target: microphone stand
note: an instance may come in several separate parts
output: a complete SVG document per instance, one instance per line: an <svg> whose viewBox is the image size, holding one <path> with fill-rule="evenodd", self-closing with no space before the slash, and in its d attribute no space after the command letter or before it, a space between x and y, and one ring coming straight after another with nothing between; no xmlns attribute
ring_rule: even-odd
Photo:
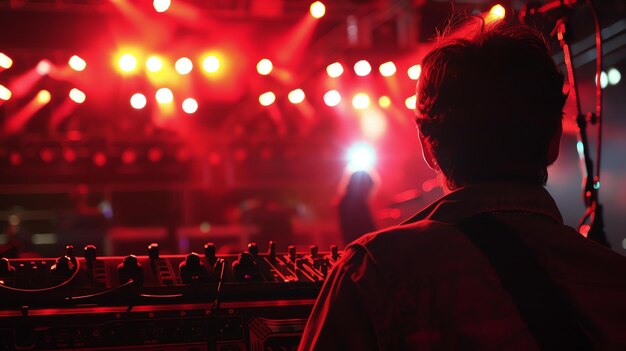
<svg viewBox="0 0 626 351"><path fill-rule="evenodd" d="M589 229L587 232L587 238L610 248L604 229L603 206L599 203L598 192L600 187L599 176L594 174L594 164L589 152L589 145L587 131L587 127L588 123L595 124L600 123L601 116L594 113L583 114L580 103L578 94L577 85L568 37L568 19L566 14L558 20L552 35L556 34L564 54L564 60L567 71L570 88L570 94L572 94L576 104L576 119L579 130L579 142L582 147L585 173L583 177L583 186L582 193L583 199L586 209L579 223L579 232L585 232L580 230L588 220L589 224ZM596 83L599 84L599 77L596 77Z"/></svg>

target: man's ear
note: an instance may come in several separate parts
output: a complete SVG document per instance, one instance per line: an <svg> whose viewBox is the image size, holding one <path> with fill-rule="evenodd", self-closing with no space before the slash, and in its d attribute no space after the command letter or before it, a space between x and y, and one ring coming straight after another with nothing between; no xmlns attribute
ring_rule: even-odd
<svg viewBox="0 0 626 351"><path fill-rule="evenodd" d="M437 164L436 160L434 157L430 142L428 137L426 137L420 132L418 127L418 136L421 145L423 157L428 166L433 170L437 171L439 170Z"/></svg>
<svg viewBox="0 0 626 351"><path fill-rule="evenodd" d="M548 148L548 152L547 159L548 165L550 165L554 163L557 159L559 154L561 137L562 137L562 126L563 125L559 124L558 129L552 137Z"/></svg>

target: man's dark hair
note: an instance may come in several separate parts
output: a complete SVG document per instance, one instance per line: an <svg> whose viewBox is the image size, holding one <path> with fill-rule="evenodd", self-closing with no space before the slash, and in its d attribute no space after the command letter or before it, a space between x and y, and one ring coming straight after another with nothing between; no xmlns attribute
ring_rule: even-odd
<svg viewBox="0 0 626 351"><path fill-rule="evenodd" d="M478 32L460 39L443 39L422 61L422 72L417 89L417 116L416 121L423 136L430 145L438 167L448 180L451 189L473 183L492 181L511 181L542 185L547 182L548 151L551 140L560 132L563 107L566 97L563 93L563 77L559 72L550 55L547 43L539 32L529 27L501 22L493 25L482 24Z"/></svg>

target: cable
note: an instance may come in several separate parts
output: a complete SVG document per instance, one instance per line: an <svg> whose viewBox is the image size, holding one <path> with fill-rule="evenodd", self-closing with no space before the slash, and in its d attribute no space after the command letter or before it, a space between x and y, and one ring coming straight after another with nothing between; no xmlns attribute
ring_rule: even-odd
<svg viewBox="0 0 626 351"><path fill-rule="evenodd" d="M66 286L76 278L79 273L81 267L80 264L80 260L75 259L75 267L74 271L70 277L64 281L54 286L45 288L33 289L27 289L11 287L0 283L0 290L6 290L15 292L26 293L32 293L49 292Z"/></svg>
<svg viewBox="0 0 626 351"><path fill-rule="evenodd" d="M91 298L96 297L107 295L118 291L129 286L133 285L135 282L133 279L129 279L127 282L115 288L105 291L87 295L77 296L66 297L64 301L72 301Z"/></svg>
<svg viewBox="0 0 626 351"><path fill-rule="evenodd" d="M602 88L600 83L602 70L602 46L601 27L595 6L591 0L586 0L585 3L589 8L594 21L595 31L596 57L596 112L597 134L596 161L596 166L594 182L598 185L600 180L602 137L602 127L603 123L602 108L602 100L603 95Z"/></svg>

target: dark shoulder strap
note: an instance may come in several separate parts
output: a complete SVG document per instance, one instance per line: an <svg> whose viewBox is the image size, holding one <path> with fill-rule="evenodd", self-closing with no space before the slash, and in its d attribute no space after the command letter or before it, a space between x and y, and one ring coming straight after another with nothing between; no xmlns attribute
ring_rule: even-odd
<svg viewBox="0 0 626 351"><path fill-rule="evenodd" d="M519 237L517 233L508 226L490 215L480 215L464 219L457 223L458 227L463 231L468 239L481 251L491 264L498 276L504 289L508 292L521 316L542 350L593 350L592 345L577 321L575 310L563 292L550 278L546 272L537 262L532 251Z"/></svg>

